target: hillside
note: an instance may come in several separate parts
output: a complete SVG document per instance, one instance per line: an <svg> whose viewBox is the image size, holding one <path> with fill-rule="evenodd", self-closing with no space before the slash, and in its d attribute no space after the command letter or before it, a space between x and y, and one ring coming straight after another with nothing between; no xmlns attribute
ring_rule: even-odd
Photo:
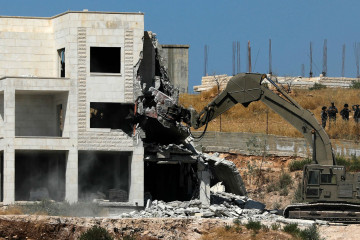
<svg viewBox="0 0 360 240"><path fill-rule="evenodd" d="M208 131L219 131L221 126L221 131L228 132L247 132L266 133L267 128L269 134L273 134L278 135L294 137L302 137L302 134L295 129L292 125L287 122L261 102L253 102L246 108L241 105L237 105L218 118L209 123ZM360 90L356 89L338 89L328 88L319 90L309 90L299 89L293 90L290 94L299 104L313 113L318 121L321 122L320 114L322 106L329 107L331 102L335 102L335 105L340 112L346 102L350 107L356 104L360 104ZM328 122L325 130L332 139L338 139L359 140L360 126L353 121L353 110L350 115L350 121L343 121L338 113L336 125L329 128ZM198 112L215 97L217 92L215 88L212 90L198 94L181 94L179 103L186 107L193 106ZM268 127L267 124L267 113L268 115Z"/></svg>

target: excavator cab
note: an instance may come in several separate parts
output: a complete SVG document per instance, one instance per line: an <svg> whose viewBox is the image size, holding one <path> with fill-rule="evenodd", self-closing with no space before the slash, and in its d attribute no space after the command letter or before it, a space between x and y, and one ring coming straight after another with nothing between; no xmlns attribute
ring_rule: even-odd
<svg viewBox="0 0 360 240"><path fill-rule="evenodd" d="M345 180L346 173L344 166L331 166L323 165L314 164L310 165L305 165L303 173L303 197L306 202L326 202L337 201L339 194L337 190L339 185L341 185Z"/></svg>

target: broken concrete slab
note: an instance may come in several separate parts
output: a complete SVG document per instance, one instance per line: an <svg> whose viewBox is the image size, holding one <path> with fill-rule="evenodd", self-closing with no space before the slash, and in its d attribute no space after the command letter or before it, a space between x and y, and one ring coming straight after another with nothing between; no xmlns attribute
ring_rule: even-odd
<svg viewBox="0 0 360 240"><path fill-rule="evenodd" d="M240 174L234 163L230 161L214 156L207 154L202 154L203 159L209 164L212 173L217 180L223 182L223 184L227 190L228 192L233 193L239 195L246 195L246 190Z"/></svg>
<svg viewBox="0 0 360 240"><path fill-rule="evenodd" d="M261 211L263 211L265 208L265 204L262 203L257 201L251 200L247 200L249 201L246 201L244 208L247 209L257 209Z"/></svg>

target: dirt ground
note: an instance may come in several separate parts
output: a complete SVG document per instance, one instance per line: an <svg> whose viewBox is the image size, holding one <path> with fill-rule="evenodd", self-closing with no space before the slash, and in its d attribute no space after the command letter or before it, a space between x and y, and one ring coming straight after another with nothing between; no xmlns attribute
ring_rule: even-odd
<svg viewBox="0 0 360 240"><path fill-rule="evenodd" d="M8 239L35 240L48 240L60 239L73 240L78 239L81 233L95 225L103 227L112 235L118 239L122 239L127 236L132 236L139 240L149 240L162 239L167 240L174 239L178 240L217 239L290 239L290 236L280 231L267 231L269 232L260 231L256 235L242 226L241 232L232 230L225 230L225 225L232 225L232 220L216 219L203 219L199 218L185 219L158 218L138 219L122 219L100 218L76 218L70 217L28 216L22 215L16 216L0 216L0 240ZM232 236L236 238L227 238Z"/></svg>
<svg viewBox="0 0 360 240"><path fill-rule="evenodd" d="M248 196L255 200L265 203L267 209L282 209L294 201L294 194L299 182L301 181L302 175L302 171L289 172L288 165L291 161L300 160L303 158L295 157L290 157L268 156L264 158L260 156L248 156L236 154L220 154L220 156L235 163L242 176L245 186L248 192ZM292 178L292 184L287 189L288 193L279 191L273 191L269 192L269 185L275 184L279 181L279 177L284 173L290 174Z"/></svg>
<svg viewBox="0 0 360 240"><path fill-rule="evenodd" d="M85 231L95 225L103 227L114 236L121 240L125 236L130 235L137 236L137 240L172 239L189 239L193 240L222 239L292 239L291 236L281 231L273 231L265 232L261 230L257 235L243 227L241 231L225 231L225 226L233 224L232 220L216 219L202 219L198 218L190 219L128 219L94 218L57 217L33 215L0 215L0 240L9 239L25 239L29 240L42 239L77 239ZM293 172L288 172L288 164L294 160L300 160L300 158L290 157L276 157L272 156L264 158L255 156L247 156L231 154L221 154L221 156L234 162L239 170L242 176L250 197L266 204L266 209L281 209L294 200L294 193L300 180L302 175L301 171ZM320 226L319 230L322 238L331 240L340 239L360 239L360 225L355 224L349 225L331 225L327 226ZM273 184L279 181L280 176L285 173L291 174L292 179L292 183L288 188L288 193L286 195L277 190L269 192L269 185Z"/></svg>

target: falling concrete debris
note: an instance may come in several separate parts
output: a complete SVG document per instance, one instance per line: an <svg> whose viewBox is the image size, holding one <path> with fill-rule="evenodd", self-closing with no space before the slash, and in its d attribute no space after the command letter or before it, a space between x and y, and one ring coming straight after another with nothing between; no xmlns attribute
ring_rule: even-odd
<svg viewBox="0 0 360 240"><path fill-rule="evenodd" d="M236 165L232 162L216 156L207 154L202 154L203 158L209 165L212 173L216 178L219 181L223 182L225 188L228 192L240 195L246 195L246 190L240 174L236 167Z"/></svg>
<svg viewBox="0 0 360 240"><path fill-rule="evenodd" d="M183 125L184 119L177 119L176 116L185 116L175 111L180 111L178 106L179 90L174 87L169 78L163 57L161 55L162 51L155 34L151 32L144 32L144 49L140 58L134 69L136 76L134 83L135 104L134 135L135 141L140 138L144 144L145 178L145 205L148 199L159 199L169 202L176 200L187 201L191 199L198 198L204 206L210 206L210 187L218 182L222 182L227 192L245 196L246 190L236 166L232 162L210 155L201 153L195 149L188 127Z"/></svg>

